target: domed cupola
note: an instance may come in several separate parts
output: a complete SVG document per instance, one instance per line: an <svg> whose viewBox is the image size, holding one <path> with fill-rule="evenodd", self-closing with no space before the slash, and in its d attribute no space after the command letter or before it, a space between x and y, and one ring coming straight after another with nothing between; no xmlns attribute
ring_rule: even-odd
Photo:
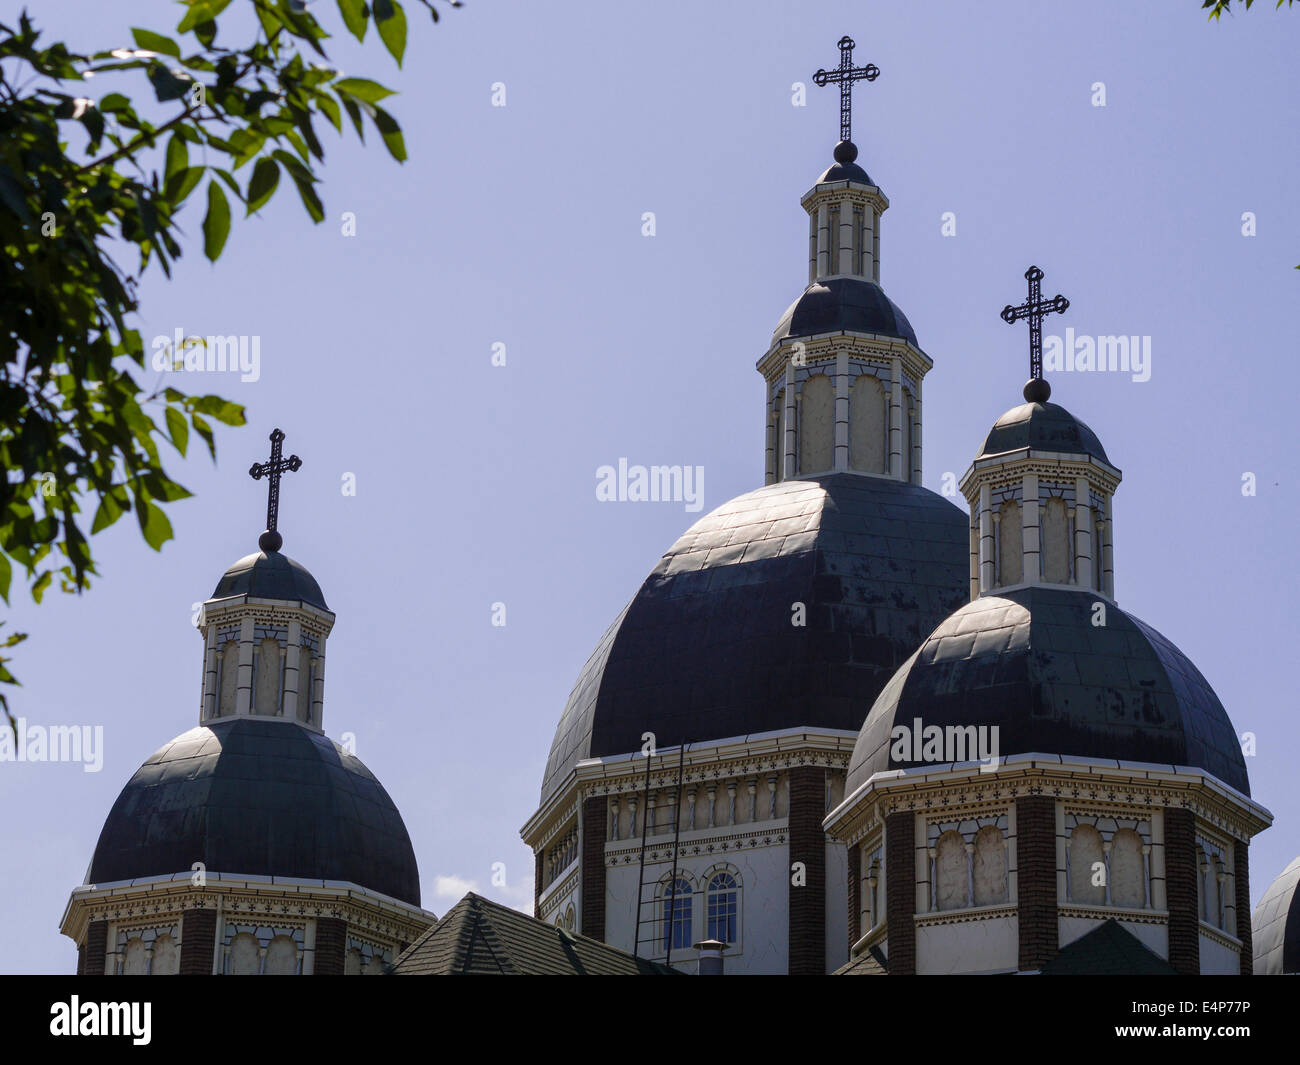
<svg viewBox="0 0 1300 1065"><path fill-rule="evenodd" d="M828 472L851 472L921 483L921 385L933 362L922 350L908 318L880 286L880 220L889 203L887 197L857 161L859 150L850 138L850 86L857 80L874 81L880 72L873 64L855 68L852 63L853 39L844 36L839 43L841 59L838 69L818 71L813 80L819 85L838 84L841 91L841 138L834 148L834 162L799 201L809 218L807 287L783 314L757 367L767 383L767 484Z"/></svg>
<svg viewBox="0 0 1300 1065"><path fill-rule="evenodd" d="M284 433L273 432L271 460L250 470L255 478L269 477L267 528L259 538L260 551L230 566L199 613L205 648L199 725L158 748L125 784L103 824L85 881L71 896L62 929L78 943L80 973L305 974L381 972L434 918L420 907L419 869L402 817L383 786L351 749L331 741L322 730L326 640L336 622L315 579L303 566L279 552L284 542L276 527L280 475L300 468L301 459L279 455Z"/></svg>
<svg viewBox="0 0 1300 1065"><path fill-rule="evenodd" d="M1300 975L1300 856L1290 863L1265 892L1254 912L1252 920L1254 959L1254 975Z"/></svg>
<svg viewBox="0 0 1300 1065"><path fill-rule="evenodd" d="M1039 357L1041 315L1066 309L1066 299L1040 300L1041 270L1033 267L1027 304L1002 312L1007 322L1030 319L1032 375L1020 405L998 420L960 485L970 505L970 601L941 622L897 671L874 702L856 741L845 781L845 800L823 821L828 833L850 846L851 936L857 958L884 947L890 973L1141 971L1191 973L1249 973L1252 963L1248 922L1248 840L1272 820L1251 798L1245 762L1232 721L1205 677L1168 639L1115 604L1109 506L1120 477L1094 432L1051 399Z"/></svg>

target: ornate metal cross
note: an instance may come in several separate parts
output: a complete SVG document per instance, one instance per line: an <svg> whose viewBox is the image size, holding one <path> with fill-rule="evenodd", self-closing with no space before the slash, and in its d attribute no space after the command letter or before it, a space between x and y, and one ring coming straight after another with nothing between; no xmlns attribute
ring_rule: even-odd
<svg viewBox="0 0 1300 1065"><path fill-rule="evenodd" d="M1028 299L1024 304L1014 307L1008 304L1001 312L1001 318L1009 324L1028 318L1030 325L1030 355L1031 379L1042 379L1042 359L1041 328L1043 316L1050 313L1064 313L1069 307L1069 300L1059 294L1049 300L1042 300L1040 285L1045 273L1036 266L1031 266L1024 275L1028 282Z"/></svg>
<svg viewBox="0 0 1300 1065"><path fill-rule="evenodd" d="M821 88L830 83L838 83L840 88L840 141L851 142L851 90L853 82L859 80L873 81L878 77L880 72L878 67L870 63L861 68L853 68L852 63L852 52L855 44L851 37L844 35L838 43L840 54L840 63L837 69L830 71L819 69L813 76L814 83Z"/></svg>
<svg viewBox="0 0 1300 1065"><path fill-rule="evenodd" d="M283 541L277 530L280 478L284 472L295 472L302 466L302 460L295 454L286 459L282 459L282 443L286 435L277 428L270 434L271 452L269 461L261 464L255 463L250 467L249 474L256 481L267 475L269 481L266 531L258 541L264 550L278 550ZM275 544L268 548L267 543Z"/></svg>

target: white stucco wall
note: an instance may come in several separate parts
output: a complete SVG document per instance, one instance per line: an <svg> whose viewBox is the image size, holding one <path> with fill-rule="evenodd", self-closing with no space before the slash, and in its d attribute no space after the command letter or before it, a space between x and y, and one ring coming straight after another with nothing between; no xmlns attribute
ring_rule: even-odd
<svg viewBox="0 0 1300 1065"><path fill-rule="evenodd" d="M1200 960L1200 970L1203 975L1240 975L1240 958L1238 952L1201 933L1199 938Z"/></svg>
<svg viewBox="0 0 1300 1065"><path fill-rule="evenodd" d="M917 973L924 974L977 973L1016 970L1019 954L1018 917L1008 915L989 919L918 927L916 939Z"/></svg>

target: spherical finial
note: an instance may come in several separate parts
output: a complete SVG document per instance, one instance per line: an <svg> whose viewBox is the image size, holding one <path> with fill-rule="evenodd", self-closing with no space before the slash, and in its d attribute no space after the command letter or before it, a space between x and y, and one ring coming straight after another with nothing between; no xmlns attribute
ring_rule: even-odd
<svg viewBox="0 0 1300 1065"><path fill-rule="evenodd" d="M1045 403L1049 400L1051 393L1051 386L1044 378L1031 378L1024 387L1023 394L1026 401L1030 403Z"/></svg>
<svg viewBox="0 0 1300 1065"><path fill-rule="evenodd" d="M283 543L283 539L281 535L278 531L266 530L260 536L258 542L259 548L265 553L270 553L279 551Z"/></svg>
<svg viewBox="0 0 1300 1065"><path fill-rule="evenodd" d="M858 149L854 143L846 140L838 142L834 149L833 155L836 162L842 164L850 164L854 162L858 155Z"/></svg>

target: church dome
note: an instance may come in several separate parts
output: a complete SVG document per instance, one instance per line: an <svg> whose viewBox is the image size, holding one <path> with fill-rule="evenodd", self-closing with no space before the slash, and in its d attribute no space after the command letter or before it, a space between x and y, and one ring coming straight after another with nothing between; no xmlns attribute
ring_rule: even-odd
<svg viewBox="0 0 1300 1065"><path fill-rule="evenodd" d="M1189 766L1204 770L1248 797L1249 781L1235 731L1218 697L1196 667L1160 633L1108 602L1104 625L1093 624L1095 596L1078 590L1034 586L981 597L948 617L897 672L872 707L855 747L846 784L847 795L876 773L919 764L891 758L891 734L894 727L967 726L998 726L998 756L1035 753Z"/></svg>
<svg viewBox="0 0 1300 1065"><path fill-rule="evenodd" d="M328 611L320 586L310 572L301 564L278 551L273 550L253 553L235 562L223 575L212 595L212 600L244 595L257 598L304 602Z"/></svg>
<svg viewBox="0 0 1300 1065"><path fill-rule="evenodd" d="M884 293L878 284L859 277L840 276L813 281L783 315L771 338L773 345L787 338L845 331L900 338L918 346L916 335L906 316Z"/></svg>
<svg viewBox="0 0 1300 1065"><path fill-rule="evenodd" d="M87 878L91 884L184 873L200 860L209 872L351 882L418 907L420 901L419 878L413 849L401 816L384 788L362 762L326 737L289 722L244 717L214 721L185 733L156 751L123 787L102 829Z"/></svg>
<svg viewBox="0 0 1300 1065"><path fill-rule="evenodd" d="M852 162L837 162L826 169L817 180L817 184L822 184L841 181L850 181L874 187L874 182L863 168Z"/></svg>
<svg viewBox="0 0 1300 1065"><path fill-rule="evenodd" d="M844 473L776 483L737 497L701 519L672 546L602 638L575 685L555 733L542 790L543 803L559 789L578 760L641 750L644 732L653 732L658 747L806 726L854 731L886 681L933 627L968 595L969 521L963 512L935 493L903 481ZM791 623L798 603L804 604L805 625Z"/></svg>
<svg viewBox="0 0 1300 1065"><path fill-rule="evenodd" d="M1255 975L1300 974L1300 890L1300 857L1297 857L1267 889L1253 914L1252 931Z"/></svg>
<svg viewBox="0 0 1300 1065"><path fill-rule="evenodd" d="M1058 404L1044 401L1025 403L1013 408L1000 417L989 432L976 460L1003 453L1026 449L1050 452L1090 455L1110 465L1109 460L1096 434L1084 423Z"/></svg>

